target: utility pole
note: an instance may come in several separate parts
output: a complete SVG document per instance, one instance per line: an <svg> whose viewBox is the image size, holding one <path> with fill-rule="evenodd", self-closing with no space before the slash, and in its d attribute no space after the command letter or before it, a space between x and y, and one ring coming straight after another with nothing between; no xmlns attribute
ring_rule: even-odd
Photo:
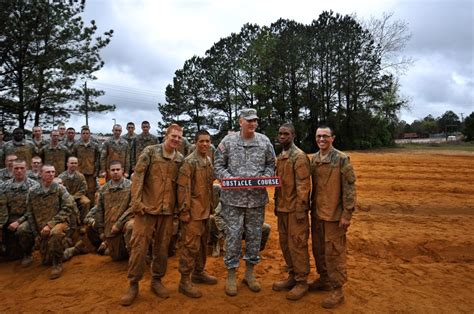
<svg viewBox="0 0 474 314"><path fill-rule="evenodd" d="M84 84L84 91L85 99L84 97L85 103L85 112L86 124L88 127L88 97L87 80Z"/></svg>

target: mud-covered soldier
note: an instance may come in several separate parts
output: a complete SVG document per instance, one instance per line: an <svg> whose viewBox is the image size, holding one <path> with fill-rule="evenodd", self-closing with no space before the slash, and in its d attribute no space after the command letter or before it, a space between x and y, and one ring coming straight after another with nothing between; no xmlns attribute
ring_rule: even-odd
<svg viewBox="0 0 474 314"><path fill-rule="evenodd" d="M71 155L73 151L73 147L76 142L75 138L76 134L76 132L74 128L72 127L68 127L66 131L66 135L62 142L61 142L63 146L65 146L68 150Z"/></svg>
<svg viewBox="0 0 474 314"><path fill-rule="evenodd" d="M196 133L195 140L196 147L195 151L186 157L179 171L177 196L178 200L179 216L182 223L182 230L178 252L179 260L179 271L181 274L181 278L178 291L189 297L198 298L203 294L191 283L217 284L217 279L204 271L205 267L207 255L207 244L209 236L209 217L213 204L213 181L214 173L211 159L207 156L207 152L211 143L211 138L209 132L205 130L201 130Z"/></svg>
<svg viewBox="0 0 474 314"><path fill-rule="evenodd" d="M67 165L67 170L61 173L59 177L62 181L63 184L71 195L76 203L79 209L80 217L78 224L81 224L89 211L91 202L86 195L87 191L87 183L85 178L83 174L78 171L78 161L77 157L72 156L68 158Z"/></svg>
<svg viewBox="0 0 474 314"><path fill-rule="evenodd" d="M74 206L73 199L62 185L54 182L55 172L54 166L46 164L42 166L41 175L41 181L40 185L30 188L27 201L27 213L28 221L35 236L40 236L40 252L43 265L52 264L50 279L55 279L61 276L63 271L62 260L65 247L63 241L69 227L69 219L74 210Z"/></svg>
<svg viewBox="0 0 474 314"><path fill-rule="evenodd" d="M121 124L115 124L112 129L113 137L105 141L102 147L100 162L101 168L100 175L106 178L107 174L106 170L111 161L116 160L120 161L124 168L124 174L127 178L129 173L130 155L129 153L130 149L128 143L125 139L121 138L122 128Z"/></svg>
<svg viewBox="0 0 474 314"><path fill-rule="evenodd" d="M21 265L24 267L30 266L33 260L32 253L34 242L34 237L27 219L26 212L26 206L28 190L32 187L40 185L35 181L29 178L25 175L27 170L25 161L21 159L15 159L13 162L13 178L5 182L0 193L2 199L0 202L0 241L5 245L7 257L13 259L22 258Z"/></svg>
<svg viewBox="0 0 474 314"><path fill-rule="evenodd" d="M312 244L313 253L319 278L310 283L309 290L326 290L331 291L330 295L322 301L322 306L327 309L336 307L344 302L343 285L347 281L346 258L346 235L356 203L356 189L355 185L356 177L348 156L332 146L335 137L331 128L326 126L320 126L316 132L316 142L319 150L311 159L312 186L311 201L311 222Z"/></svg>
<svg viewBox="0 0 474 314"><path fill-rule="evenodd" d="M13 162L18 158L17 155L10 153L6 155L5 159L5 163L6 167L1 169L0 170L0 183L8 180L13 178ZM0 185L1 187L1 183Z"/></svg>
<svg viewBox="0 0 474 314"><path fill-rule="evenodd" d="M151 145L155 145L159 143L159 141L157 137L150 133L150 129L151 127L149 121L143 121L141 124L142 133L136 136L133 142L131 161L132 165L132 170L134 170L137 163L139 159L139 157L142 152L146 147Z"/></svg>
<svg viewBox="0 0 474 314"><path fill-rule="evenodd" d="M50 142L40 150L40 155L44 163L45 164L49 164L55 166L56 176L57 176L61 173L66 170L66 164L69 153L68 149L64 146L63 146L59 140L59 132L56 130L52 130L50 136Z"/></svg>
<svg viewBox="0 0 474 314"><path fill-rule="evenodd" d="M304 296L308 290L307 277L310 270L308 247L309 229L309 220L308 216L309 206L309 199L311 184L311 177L309 160L306 154L294 144L295 132L295 127L291 124L287 123L282 125L279 129L278 140L281 145L282 151L277 157L276 166L276 175L281 176L281 187L275 188L275 213L278 219L278 226L280 247L288 269L288 278L274 283L272 289L276 291L286 290L290 290L285 297L290 300L297 300Z"/></svg>
<svg viewBox="0 0 474 314"><path fill-rule="evenodd" d="M242 235L245 231L246 239L246 246L244 259L246 263L246 270L243 282L254 292L260 291L260 285L253 273L254 265L260 262L259 250L261 245L262 229L265 212L265 206L268 202L268 195L266 189L246 189L222 190L221 197L223 208L223 214L226 224L226 251L224 259L228 272L225 288L226 293L231 296L237 295L236 271L239 265L242 248L241 245ZM216 178L220 179L238 177L251 177L270 176L274 175L275 153L269 138L264 135L256 132L258 116L255 109L241 109L239 123L241 128L240 132L227 135L220 143L216 152L214 165Z"/></svg>
<svg viewBox="0 0 474 314"><path fill-rule="evenodd" d="M42 161L41 157L37 156L35 156L32 158L31 165L31 169L29 170L27 170L27 175L29 178L34 180L38 182L41 180L40 173L41 171Z"/></svg>
<svg viewBox="0 0 474 314"><path fill-rule="evenodd" d="M88 126L83 126L81 129L81 138L74 144L73 149L73 155L77 157L79 162L78 170L83 174L86 179L88 189L86 195L92 203L93 205L95 201L95 194L97 186L96 179L98 175L99 171L100 163L100 149L99 145L95 141L91 141L90 130Z"/></svg>
<svg viewBox="0 0 474 314"><path fill-rule="evenodd" d="M32 129L32 141L35 146L36 152L37 153L39 153L43 147L47 145L48 143L48 141L47 140L43 138L43 134L42 129L40 126L34 126Z"/></svg>
<svg viewBox="0 0 474 314"><path fill-rule="evenodd" d="M20 128L15 128L13 131L13 139L5 144L3 149L5 158L8 155L12 154L26 161L28 169L31 165L31 161L32 157L36 154L36 150L35 145L31 141L24 139L24 130Z"/></svg>
<svg viewBox="0 0 474 314"><path fill-rule="evenodd" d="M132 163L132 159L135 159L132 157L133 151L133 142L137 135L135 132L135 124L132 122L128 122L126 126L126 129L127 133L123 135L122 134L122 138L126 140L129 146L129 151L130 159L128 167L129 167L129 171L128 175L131 175Z"/></svg>
<svg viewBox="0 0 474 314"><path fill-rule="evenodd" d="M91 210L85 221L88 225L87 234L92 244L98 249L104 249L106 254L110 256L114 260L122 260L128 258L130 250L130 243L133 227L133 214L130 209L131 193L131 181L124 177L124 169L120 161L112 160L109 166L109 174L110 180L100 189L99 194L98 202L95 207Z"/></svg>
<svg viewBox="0 0 474 314"><path fill-rule="evenodd" d="M63 122L59 122L58 125L57 129L59 133L59 141L62 142L66 137L66 129L67 131L65 124Z"/></svg>
<svg viewBox="0 0 474 314"><path fill-rule="evenodd" d="M176 124L172 124L167 129L164 143L145 147L136 165L134 174L132 178L132 209L135 215L131 244L131 255L129 261L128 278L130 285L127 291L121 300L121 305L131 305L138 294L139 282L142 278L145 270L149 244L153 241L151 268L152 275L151 290L161 298L169 298L169 293L160 280L166 274L168 254L168 250L173 228L173 216L176 211L176 182L178 175L178 171L183 161L183 156L177 150L183 135L183 129Z"/></svg>

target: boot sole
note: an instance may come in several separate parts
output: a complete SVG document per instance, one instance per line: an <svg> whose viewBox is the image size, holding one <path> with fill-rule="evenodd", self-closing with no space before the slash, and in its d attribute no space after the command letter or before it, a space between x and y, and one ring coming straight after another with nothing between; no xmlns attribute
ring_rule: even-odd
<svg viewBox="0 0 474 314"><path fill-rule="evenodd" d="M322 302L321 306L326 309L333 309L341 305L345 302L345 301L344 297L340 302L333 304L327 305L329 304L323 304Z"/></svg>
<svg viewBox="0 0 474 314"><path fill-rule="evenodd" d="M214 285L218 283L217 279L216 281L207 281L199 279L195 279L191 278L191 281L192 283L201 284Z"/></svg>
<svg viewBox="0 0 474 314"><path fill-rule="evenodd" d="M183 289L184 288L179 287L178 291L188 297L193 298L201 298L202 296L202 294L193 294L189 293Z"/></svg>
<svg viewBox="0 0 474 314"><path fill-rule="evenodd" d="M231 290L225 289L225 293L229 296L234 297L232 296L237 296L238 293L236 289L235 291Z"/></svg>

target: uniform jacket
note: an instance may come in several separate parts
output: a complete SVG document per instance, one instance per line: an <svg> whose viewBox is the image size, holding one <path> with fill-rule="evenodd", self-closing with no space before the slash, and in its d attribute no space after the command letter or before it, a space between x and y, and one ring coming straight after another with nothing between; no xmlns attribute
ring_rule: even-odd
<svg viewBox="0 0 474 314"><path fill-rule="evenodd" d="M78 171L75 171L71 177L68 172L69 171L63 171L59 176L62 180L63 184L74 199L80 198L80 197L85 195L87 191L87 183L85 178L83 174Z"/></svg>
<svg viewBox="0 0 474 314"><path fill-rule="evenodd" d="M81 139L74 144L73 149L73 155L78 158L79 164L78 169L82 174L86 175L90 175L97 176L99 171L100 159L100 150L99 145L91 140L86 144Z"/></svg>
<svg viewBox="0 0 474 314"><path fill-rule="evenodd" d="M144 149L147 146L159 144L159 141L157 137L151 134L145 135L143 133L136 136L133 142L132 155L132 161L131 159L132 165L136 165L138 161L140 155Z"/></svg>
<svg viewBox="0 0 474 314"><path fill-rule="evenodd" d="M9 141L10 142L5 143L3 150L4 150L4 158L10 154L15 154L17 157L25 160L27 164L28 168L31 167L31 161L32 157L36 154L36 149L34 144L28 140L24 139L18 142L13 140Z"/></svg>
<svg viewBox="0 0 474 314"><path fill-rule="evenodd" d="M43 164L47 164L55 166L56 176L57 176L61 173L66 170L66 164L69 153L68 149L59 142L57 146L53 147L51 143L48 144L41 149L40 155L43 161Z"/></svg>
<svg viewBox="0 0 474 314"><path fill-rule="evenodd" d="M121 162L124 169L124 173L129 173L130 161L130 149L127 140L121 138L117 141L112 138L104 142L102 149L100 160L100 171L102 172L108 170L109 164L112 160L117 160Z"/></svg>
<svg viewBox="0 0 474 314"><path fill-rule="evenodd" d="M27 178L24 181L18 184L14 182L14 179L11 179L5 182L2 186L2 192L0 192L3 198L0 204L0 231L3 225L7 223L11 223L17 220L20 224L26 220L25 214L28 190L32 187L40 185L39 183L31 179Z"/></svg>

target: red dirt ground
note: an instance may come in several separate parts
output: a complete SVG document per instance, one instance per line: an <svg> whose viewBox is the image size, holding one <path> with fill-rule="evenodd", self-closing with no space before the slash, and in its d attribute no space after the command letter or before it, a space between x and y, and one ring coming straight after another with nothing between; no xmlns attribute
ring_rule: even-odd
<svg viewBox="0 0 474 314"><path fill-rule="evenodd" d="M357 173L358 207L348 234L348 269L349 281L345 287L346 302L336 312L420 312L429 313L474 312L474 154L461 152L433 152L394 150L378 152L354 152L350 154ZM179 277L176 257L171 258L164 283L171 291L171 297L163 301L151 293L148 273L142 283L139 297L131 307L124 308L119 305L120 297L127 287L127 262L112 262L110 258L91 254L78 256L66 263L63 277L53 281L48 280L49 268L40 265L38 253L32 266L24 270L17 262L0 262L0 313L31 312L162 312L196 313L225 312L235 313L248 312L280 313L321 311L320 304L326 293L310 293L298 302L286 301L284 292L275 292L270 288L273 282L284 277L284 262L279 248L273 204L268 204L266 220L272 227L272 233L261 263L256 268L257 276L263 285L261 293L252 293L243 284L239 284L239 296L229 297L224 294L225 270L222 258L208 257L207 271L219 278L218 286L199 286L204 296L197 300L188 298L177 292ZM316 278L313 259L310 278ZM240 268L239 279L243 274L243 267Z"/></svg>

